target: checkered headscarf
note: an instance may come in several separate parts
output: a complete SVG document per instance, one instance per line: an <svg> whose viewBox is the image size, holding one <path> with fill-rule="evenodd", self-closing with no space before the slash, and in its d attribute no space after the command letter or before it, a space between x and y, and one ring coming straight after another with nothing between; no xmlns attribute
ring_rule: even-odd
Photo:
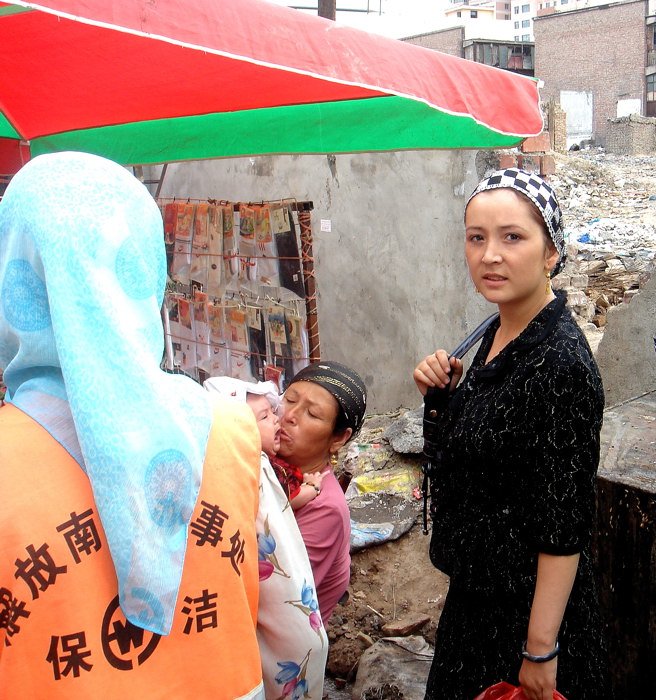
<svg viewBox="0 0 656 700"><path fill-rule="evenodd" d="M564 230L561 210L554 192L542 177L534 173L530 173L514 168L496 171L481 181L468 199L466 207L474 196L483 191L500 188L509 188L519 192L527 197L535 204L542 216L548 233L559 254L559 258L551 273L552 278L561 271L566 259L566 250Z"/></svg>

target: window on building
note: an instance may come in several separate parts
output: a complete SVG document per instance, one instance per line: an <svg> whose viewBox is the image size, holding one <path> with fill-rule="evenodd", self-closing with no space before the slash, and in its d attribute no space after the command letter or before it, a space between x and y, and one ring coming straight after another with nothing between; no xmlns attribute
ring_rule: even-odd
<svg viewBox="0 0 656 700"><path fill-rule="evenodd" d="M520 41L520 39L519 35L515 35L514 37L514 41Z"/></svg>
<svg viewBox="0 0 656 700"><path fill-rule="evenodd" d="M522 20L521 24L522 28L526 28L530 27L530 20Z"/></svg>
<svg viewBox="0 0 656 700"><path fill-rule="evenodd" d="M549 3L548 1L545 5L545 8L549 8L551 5L550 1Z"/></svg>
<svg viewBox="0 0 656 700"><path fill-rule="evenodd" d="M646 116L651 117L656 116L656 74L651 74L646 76Z"/></svg>
<svg viewBox="0 0 656 700"><path fill-rule="evenodd" d="M519 5L516 5L513 9L514 14L518 14L519 12Z"/></svg>
<svg viewBox="0 0 656 700"><path fill-rule="evenodd" d="M568 0L561 0L561 5L565 5L568 4Z"/></svg>
<svg viewBox="0 0 656 700"><path fill-rule="evenodd" d="M515 21L514 24L514 29L518 29L520 27L520 23L519 21Z"/></svg>
<svg viewBox="0 0 656 700"><path fill-rule="evenodd" d="M523 35L522 36L522 41L530 41L530 34L525 34Z"/></svg>
<svg viewBox="0 0 656 700"><path fill-rule="evenodd" d="M457 17L461 17L462 15L461 11L457 11L456 15Z"/></svg>
<svg viewBox="0 0 656 700"><path fill-rule="evenodd" d="M504 5L504 9L507 10L511 9L510 8L510 4L509 3L505 3Z"/></svg>
<svg viewBox="0 0 656 700"><path fill-rule="evenodd" d="M521 8L522 13L530 12L530 4L523 4Z"/></svg>
<svg viewBox="0 0 656 700"><path fill-rule="evenodd" d="M476 10L471 10L470 13L470 17L473 18L477 18L478 16L478 14Z"/></svg>

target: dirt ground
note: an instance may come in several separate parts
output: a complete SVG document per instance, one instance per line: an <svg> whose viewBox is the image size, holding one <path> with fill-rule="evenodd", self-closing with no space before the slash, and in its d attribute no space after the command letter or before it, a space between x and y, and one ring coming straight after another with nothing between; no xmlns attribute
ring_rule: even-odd
<svg viewBox="0 0 656 700"><path fill-rule="evenodd" d="M448 588L448 578L433 567L428 560L428 537L423 535L420 524L416 525L398 540L375 546L356 553L352 560L352 575L348 602L337 607L329 624L329 636L331 644L327 669L330 675L353 682L359 657L371 643L387 635L381 630L386 623L413 617L420 623L423 617L428 619L418 632L432 644L436 627Z"/></svg>
<svg viewBox="0 0 656 700"><path fill-rule="evenodd" d="M422 501L413 490L421 486L421 477L417 472L422 457L397 454L385 444L382 435L402 412L368 417L357 440L360 445L380 445L378 466L382 466L381 472L406 468L411 480L400 495L381 495L368 506L365 498L363 507L351 507L352 518L359 522L379 522L393 520L415 523L397 539L367 547L352 554L351 581L348 591L348 600L336 608L328 626L330 645L327 669L328 675L336 680L338 688L343 682L353 683L359 659L365 650L381 637L394 636L384 625L406 621L415 634L420 634L431 644L434 640L435 630L448 588L448 578L431 565L428 555L429 536L422 534Z"/></svg>

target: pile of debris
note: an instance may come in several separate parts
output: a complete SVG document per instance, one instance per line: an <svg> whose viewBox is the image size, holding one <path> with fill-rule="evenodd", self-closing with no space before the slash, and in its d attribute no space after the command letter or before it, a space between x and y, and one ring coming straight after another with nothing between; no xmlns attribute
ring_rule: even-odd
<svg viewBox="0 0 656 700"><path fill-rule="evenodd" d="M557 170L551 181L558 194L564 216L568 247L569 260L561 274L554 281L554 287L567 289L569 303L594 350L602 337L608 309L630 300L656 268L656 156L633 157L607 154L600 149L588 149L557 157Z"/></svg>

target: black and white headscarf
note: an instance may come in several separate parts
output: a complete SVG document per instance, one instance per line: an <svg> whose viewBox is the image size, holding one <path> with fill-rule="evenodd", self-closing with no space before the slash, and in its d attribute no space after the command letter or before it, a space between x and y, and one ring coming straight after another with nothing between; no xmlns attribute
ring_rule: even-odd
<svg viewBox="0 0 656 700"><path fill-rule="evenodd" d="M299 381L309 381L320 385L335 397L346 420L347 427L352 429L352 438L356 435L360 429L364 420L367 394L366 386L360 376L352 369L340 363L333 361L320 361L309 365L299 371L291 380L290 386Z"/></svg>
<svg viewBox="0 0 656 700"><path fill-rule="evenodd" d="M529 198L536 206L542 215L547 231L559 254L559 258L551 273L551 278L560 272L565 262L567 255L562 213L555 194L553 190L542 177L534 173L528 173L515 167L496 171L481 181L468 199L466 207L474 196L484 191L501 188L509 188L519 192Z"/></svg>

